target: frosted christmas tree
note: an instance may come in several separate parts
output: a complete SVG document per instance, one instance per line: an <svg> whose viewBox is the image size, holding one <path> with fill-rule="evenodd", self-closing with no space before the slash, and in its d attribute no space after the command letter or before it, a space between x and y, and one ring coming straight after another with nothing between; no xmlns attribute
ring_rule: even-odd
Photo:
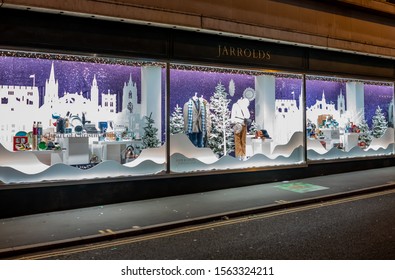
<svg viewBox="0 0 395 280"><path fill-rule="evenodd" d="M254 134L257 133L255 132L259 130L259 129L258 125L255 121L254 119L251 124L248 132L250 133L248 134Z"/></svg>
<svg viewBox="0 0 395 280"><path fill-rule="evenodd" d="M183 133L184 131L184 119L182 111L182 108L178 106L178 103L174 109L174 111L170 117L170 133L173 134Z"/></svg>
<svg viewBox="0 0 395 280"><path fill-rule="evenodd" d="M149 117L145 116L144 118L146 122L146 126L142 129L144 129L144 135L142 138L142 147L143 149L148 148L157 148L160 142L158 138L157 139L158 130L154 125L154 121L152 118L152 112Z"/></svg>
<svg viewBox="0 0 395 280"><path fill-rule="evenodd" d="M227 98L227 94L224 86L220 81L215 88L214 95L210 97L210 107L212 112L211 116L212 124L213 124L212 128L211 133L208 139L208 145L213 151L215 153L220 156L225 155L229 153L233 150L233 132L231 128L230 121L230 115L231 113L228 106L231 100Z"/></svg>
<svg viewBox="0 0 395 280"><path fill-rule="evenodd" d="M363 119L359 125L360 133L358 137L358 140L359 146L364 148L370 145L370 143L372 139L372 132L371 132L367 123L365 119Z"/></svg>
<svg viewBox="0 0 395 280"><path fill-rule="evenodd" d="M372 121L372 136L376 138L380 138L385 132L388 127L388 124L383 113L382 112L381 108L378 106L375 113L375 116L373 116Z"/></svg>

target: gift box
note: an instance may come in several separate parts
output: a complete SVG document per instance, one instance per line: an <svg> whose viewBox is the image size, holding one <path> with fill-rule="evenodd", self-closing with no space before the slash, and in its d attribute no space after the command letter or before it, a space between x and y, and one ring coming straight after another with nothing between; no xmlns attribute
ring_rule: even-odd
<svg viewBox="0 0 395 280"><path fill-rule="evenodd" d="M30 148L29 149L28 137L26 136L14 136L13 139L13 151L20 151L29 150Z"/></svg>
<svg viewBox="0 0 395 280"><path fill-rule="evenodd" d="M332 118L332 115L328 114L321 114L323 115L319 115L317 121L317 125L319 126L323 126L324 124L324 120L325 122L328 117L328 119Z"/></svg>

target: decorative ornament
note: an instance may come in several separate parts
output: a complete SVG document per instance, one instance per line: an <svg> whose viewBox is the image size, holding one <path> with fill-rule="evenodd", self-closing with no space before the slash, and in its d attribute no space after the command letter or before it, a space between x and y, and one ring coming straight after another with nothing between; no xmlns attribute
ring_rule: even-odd
<svg viewBox="0 0 395 280"><path fill-rule="evenodd" d="M249 100L250 102L254 100L256 96L256 94L255 90L249 87L245 89L243 93L243 97Z"/></svg>
<svg viewBox="0 0 395 280"><path fill-rule="evenodd" d="M229 83L229 95L233 97L235 93L235 84L233 79L231 79Z"/></svg>
<svg viewBox="0 0 395 280"><path fill-rule="evenodd" d="M43 150L47 150L47 146L46 142L42 141L41 141L38 146L38 149L42 151Z"/></svg>

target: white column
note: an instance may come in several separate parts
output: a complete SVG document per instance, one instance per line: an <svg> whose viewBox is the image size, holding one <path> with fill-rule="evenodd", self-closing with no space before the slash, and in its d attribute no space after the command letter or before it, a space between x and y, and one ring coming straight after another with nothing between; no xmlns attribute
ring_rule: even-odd
<svg viewBox="0 0 395 280"><path fill-rule="evenodd" d="M148 116L152 113L152 117L155 123L154 124L158 131L158 139L162 139L161 122L162 124L161 117L162 113L161 112L162 94L161 89L161 67L153 66L145 66L141 68L141 117Z"/></svg>
<svg viewBox="0 0 395 280"><path fill-rule="evenodd" d="M274 135L275 106L275 77L271 75L263 75L255 77L255 88L256 92L255 107L255 120L258 126L258 127L266 129L270 135Z"/></svg>
<svg viewBox="0 0 395 280"><path fill-rule="evenodd" d="M351 116L350 122L351 121L355 123L358 124L361 122L364 117L364 84L361 82L347 82L346 85L346 107L348 115Z"/></svg>

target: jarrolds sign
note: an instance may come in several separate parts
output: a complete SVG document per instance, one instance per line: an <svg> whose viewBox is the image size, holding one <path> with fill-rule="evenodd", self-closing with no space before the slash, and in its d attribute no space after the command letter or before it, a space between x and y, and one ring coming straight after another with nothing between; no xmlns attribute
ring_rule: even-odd
<svg viewBox="0 0 395 280"><path fill-rule="evenodd" d="M182 32L174 34L173 41L172 57L177 59L197 62L202 61L224 63L239 64L263 67L277 67L293 69L305 69L306 61L306 53L303 48L243 39L232 38L212 35L187 32Z"/></svg>
<svg viewBox="0 0 395 280"><path fill-rule="evenodd" d="M249 48L244 48L232 46L222 45L218 45L218 53L217 57L219 58L224 57L239 57L250 58L260 60L270 60L271 58L270 51L268 50Z"/></svg>

